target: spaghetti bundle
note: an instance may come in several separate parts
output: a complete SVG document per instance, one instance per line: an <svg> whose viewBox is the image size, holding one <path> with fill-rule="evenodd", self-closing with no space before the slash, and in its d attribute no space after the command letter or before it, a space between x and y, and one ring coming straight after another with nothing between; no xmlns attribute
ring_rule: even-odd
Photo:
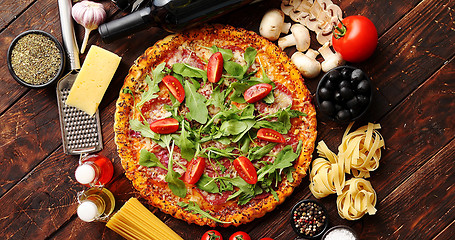
<svg viewBox="0 0 455 240"><path fill-rule="evenodd" d="M165 239L170 240L184 240L139 202L136 198L130 198L118 212L112 216L112 218L107 222L106 226L119 234L126 239L139 240L161 240Z"/></svg>

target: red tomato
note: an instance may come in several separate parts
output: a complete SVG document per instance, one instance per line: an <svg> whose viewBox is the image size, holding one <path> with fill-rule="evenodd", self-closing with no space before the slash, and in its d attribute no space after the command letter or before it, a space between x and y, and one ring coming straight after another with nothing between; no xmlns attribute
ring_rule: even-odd
<svg viewBox="0 0 455 240"><path fill-rule="evenodd" d="M218 82L221 78L223 70L223 58L221 52L216 52L209 58L207 66L207 73L208 81L214 83Z"/></svg>
<svg viewBox="0 0 455 240"><path fill-rule="evenodd" d="M230 236L229 240L251 240L250 236L245 232L241 231L239 231L235 233Z"/></svg>
<svg viewBox="0 0 455 240"><path fill-rule="evenodd" d="M168 134L173 133L177 131L179 127L179 122L175 119L171 118L167 118L165 119L157 120L151 123L150 125L150 129L154 132L160 134Z"/></svg>
<svg viewBox="0 0 455 240"><path fill-rule="evenodd" d="M179 80L172 76L168 75L163 78L162 81L166 86L174 97L181 103L182 103L185 97L185 92L183 87Z"/></svg>
<svg viewBox="0 0 455 240"><path fill-rule="evenodd" d="M243 156L241 156L236 159L233 162L235 170L237 171L241 178L245 180L247 183L251 184L255 184L257 181L257 173L255 168L249 159Z"/></svg>
<svg viewBox="0 0 455 240"><path fill-rule="evenodd" d="M257 133L257 137L262 140L269 141L269 142L284 143L285 141L285 137L284 139L283 135L276 131L268 128L261 128Z"/></svg>
<svg viewBox="0 0 455 240"><path fill-rule="evenodd" d="M195 184L200 178L204 171L206 163L205 162L205 158L201 157L197 157L199 158L193 159L191 160L187 167L187 171L185 172L183 181L184 181L190 184Z"/></svg>
<svg viewBox="0 0 455 240"><path fill-rule="evenodd" d="M214 230L210 230L206 232L205 232L201 239L202 240L223 240L222 236L218 231Z"/></svg>
<svg viewBox="0 0 455 240"><path fill-rule="evenodd" d="M371 56L375 50L377 45L378 39L377 31L373 23L367 17L356 15L358 16L350 16L343 19L341 23L338 24L338 27L334 30L332 40L333 46L336 51L341 54L343 59L349 62L362 62Z"/></svg>
<svg viewBox="0 0 455 240"><path fill-rule="evenodd" d="M244 94L244 98L246 102L250 103L254 103L262 99L268 95L271 91L273 87L272 85L265 83L261 83L252 86L245 91Z"/></svg>

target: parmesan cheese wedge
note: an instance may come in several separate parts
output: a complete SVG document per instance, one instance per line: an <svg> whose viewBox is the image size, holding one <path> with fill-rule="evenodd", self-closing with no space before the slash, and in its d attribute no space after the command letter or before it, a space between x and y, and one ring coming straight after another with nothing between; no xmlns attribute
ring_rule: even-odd
<svg viewBox="0 0 455 240"><path fill-rule="evenodd" d="M94 115L118 67L121 60L121 57L109 51L93 45L90 49L80 71L77 76L66 101L67 105L75 107L83 111L92 116Z"/></svg>

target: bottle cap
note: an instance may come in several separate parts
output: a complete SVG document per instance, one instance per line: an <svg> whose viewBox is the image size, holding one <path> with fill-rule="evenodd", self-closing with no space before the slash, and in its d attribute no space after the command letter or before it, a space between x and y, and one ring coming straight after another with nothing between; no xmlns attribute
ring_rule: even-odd
<svg viewBox="0 0 455 240"><path fill-rule="evenodd" d="M87 164L83 164L79 166L78 166L75 172L75 177L78 182L82 184L88 184L94 181L96 174L95 170L91 165Z"/></svg>
<svg viewBox="0 0 455 240"><path fill-rule="evenodd" d="M86 222L90 222L94 220L98 215L98 209L96 205L96 204L91 201L84 201L78 206L77 213L78 217L82 220Z"/></svg>

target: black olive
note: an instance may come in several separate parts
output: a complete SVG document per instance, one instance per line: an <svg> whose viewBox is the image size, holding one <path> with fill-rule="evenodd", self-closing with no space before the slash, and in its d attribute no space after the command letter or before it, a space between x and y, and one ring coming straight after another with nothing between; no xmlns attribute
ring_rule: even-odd
<svg viewBox="0 0 455 240"><path fill-rule="evenodd" d="M351 85L349 81L348 80L344 80L340 82L339 87L340 89L344 87L352 88L351 87Z"/></svg>
<svg viewBox="0 0 455 240"><path fill-rule="evenodd" d="M367 106L369 102L370 99L367 97L363 95L357 95L357 97L355 98L357 98L360 105L363 106Z"/></svg>
<svg viewBox="0 0 455 240"><path fill-rule="evenodd" d="M350 112L348 110L344 109L339 111L338 110L336 117L339 121L346 121L350 119L351 117Z"/></svg>
<svg viewBox="0 0 455 240"><path fill-rule="evenodd" d="M335 110L333 103L329 101L323 101L320 105L321 110L328 115L331 116L334 114Z"/></svg>
<svg viewBox="0 0 455 240"><path fill-rule="evenodd" d="M336 91L334 95L334 99L338 102L341 102L342 101L342 97L340 92L338 91Z"/></svg>
<svg viewBox="0 0 455 240"><path fill-rule="evenodd" d="M366 80L362 80L357 86L357 90L359 93L368 94L370 90L370 83Z"/></svg>
<svg viewBox="0 0 455 240"><path fill-rule="evenodd" d="M351 79L353 83L357 83L361 81L361 80L365 78L365 76L364 72L360 69L356 69L352 72L351 77Z"/></svg>
<svg viewBox="0 0 455 240"><path fill-rule="evenodd" d="M354 97L354 93L350 88L344 87L340 89L340 93L343 98L343 99L348 100Z"/></svg>
<svg viewBox="0 0 455 240"><path fill-rule="evenodd" d="M324 87L319 89L319 97L323 100L328 100L332 98L332 92L328 89Z"/></svg>
<svg viewBox="0 0 455 240"><path fill-rule="evenodd" d="M362 110L361 109L357 109L351 108L353 109L349 109L349 111L352 117L354 118L358 116L362 113Z"/></svg>
<svg viewBox="0 0 455 240"><path fill-rule="evenodd" d="M327 73L327 78L330 80L337 82L340 77L341 76L339 71L337 70L332 70Z"/></svg>
<svg viewBox="0 0 455 240"><path fill-rule="evenodd" d="M343 107L341 105L337 104L335 104L335 111L337 112L343 109Z"/></svg>
<svg viewBox="0 0 455 240"><path fill-rule="evenodd" d="M335 84L334 80L328 79L325 84L325 87L329 89L333 89L332 90L336 88L336 84Z"/></svg>
<svg viewBox="0 0 455 240"><path fill-rule="evenodd" d="M341 75L343 79L350 79L351 77L351 69L347 68L343 68L340 72Z"/></svg>
<svg viewBox="0 0 455 240"><path fill-rule="evenodd" d="M357 98L353 97L355 98L350 99L352 100L347 101L347 103L346 104L349 109L357 109L355 110L361 109L362 106L360 104Z"/></svg>

